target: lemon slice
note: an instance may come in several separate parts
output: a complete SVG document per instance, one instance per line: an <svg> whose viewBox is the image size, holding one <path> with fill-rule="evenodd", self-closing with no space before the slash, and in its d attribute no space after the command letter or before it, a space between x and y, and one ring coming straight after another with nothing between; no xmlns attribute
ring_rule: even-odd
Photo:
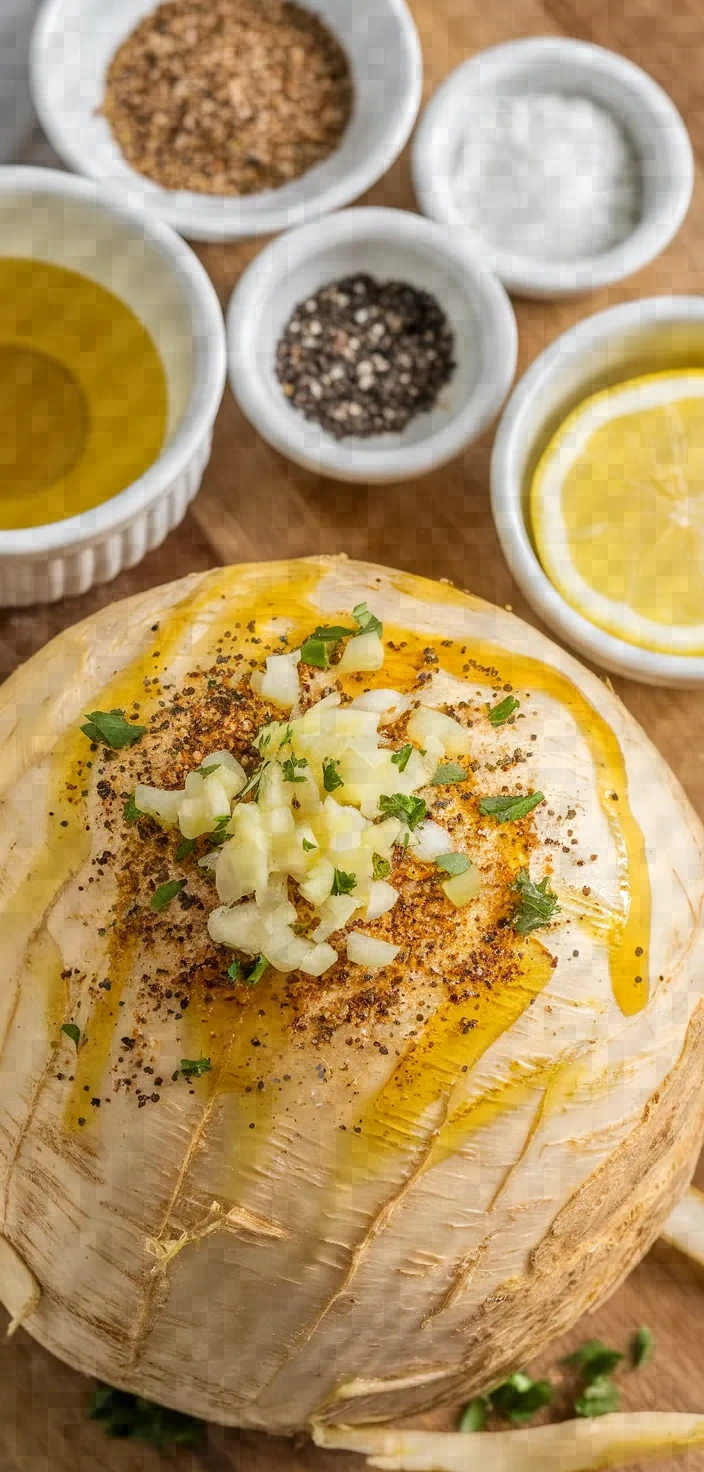
<svg viewBox="0 0 704 1472"><path fill-rule="evenodd" d="M531 486L530 509L536 547L545 572L568 603L597 626L637 646L674 655L704 653L704 370L682 370L645 375L604 390L584 400L561 425L539 461Z"/></svg>

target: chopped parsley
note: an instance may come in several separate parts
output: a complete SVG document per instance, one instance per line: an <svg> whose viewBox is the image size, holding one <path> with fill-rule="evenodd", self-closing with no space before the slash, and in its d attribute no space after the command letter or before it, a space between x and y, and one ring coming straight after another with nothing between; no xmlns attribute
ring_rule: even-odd
<svg viewBox="0 0 704 1472"><path fill-rule="evenodd" d="M445 785L459 783L467 780L467 774L461 765L455 762L438 764L431 780L432 785Z"/></svg>
<svg viewBox="0 0 704 1472"><path fill-rule="evenodd" d="M547 876L537 884L530 880L528 870L522 869L509 888L521 896L513 917L513 927L519 934L527 935L537 928L548 925L559 910L556 896L548 887Z"/></svg>
<svg viewBox="0 0 704 1472"><path fill-rule="evenodd" d="M194 851L196 847L196 840L188 838L183 838L176 849L175 857L177 861L181 862L190 856Z"/></svg>
<svg viewBox="0 0 704 1472"><path fill-rule="evenodd" d="M125 821L132 826L142 815L136 804L134 794L131 794L125 803L123 809L123 816Z"/></svg>
<svg viewBox="0 0 704 1472"><path fill-rule="evenodd" d="M245 785L238 794L238 801L246 796L258 786L266 766L268 764L263 762L253 772Z"/></svg>
<svg viewBox="0 0 704 1472"><path fill-rule="evenodd" d="M305 639L301 647L301 658L302 662L315 667L325 669L330 665L330 646L334 649L342 638L352 635L357 631L343 626L319 626L314 632Z"/></svg>
<svg viewBox="0 0 704 1472"><path fill-rule="evenodd" d="M458 1427L459 1433L471 1433L483 1430L486 1422L488 1412L491 1408L491 1404L487 1396L481 1396L473 1399L464 1409Z"/></svg>
<svg viewBox="0 0 704 1472"><path fill-rule="evenodd" d="M181 1059L180 1064L181 1071L186 1078L200 1077L205 1073L212 1071L212 1067L210 1058L201 1056L198 1060Z"/></svg>
<svg viewBox="0 0 704 1472"><path fill-rule="evenodd" d="M385 816L397 818L407 824L408 828L412 830L425 818L427 811L426 803L422 798L401 794L395 794L391 796L383 795L379 798L378 807Z"/></svg>
<svg viewBox="0 0 704 1472"><path fill-rule="evenodd" d="M77 1050L79 1048L81 1037L81 1033L79 1027L74 1023L64 1023L61 1027L61 1032L68 1036L74 1044Z"/></svg>
<svg viewBox="0 0 704 1472"><path fill-rule="evenodd" d="M465 854L450 852L436 858L435 862L437 867L452 876L460 875L465 872L470 868L470 861Z"/></svg>
<svg viewBox="0 0 704 1472"><path fill-rule="evenodd" d="M389 861L376 853L372 855L373 877L374 880L383 880L387 878L391 871L391 866Z"/></svg>
<svg viewBox="0 0 704 1472"><path fill-rule="evenodd" d="M131 746L146 733L148 727L126 722L123 709L116 708L109 712L97 711L85 714L86 723L79 729L93 742L98 743L102 741L115 750Z"/></svg>
<svg viewBox="0 0 704 1472"><path fill-rule="evenodd" d="M525 817L545 799L541 791L523 796L499 796L479 798L479 810L483 815L495 817L497 822L517 821Z"/></svg>
<svg viewBox="0 0 704 1472"><path fill-rule="evenodd" d="M652 1355L654 1347L654 1341L653 1334L647 1326L641 1326L634 1335L630 1344L631 1361L634 1369L640 1369Z"/></svg>
<svg viewBox="0 0 704 1472"><path fill-rule="evenodd" d="M231 835L227 832L227 827L230 821L231 814L224 814L215 819L215 828L208 836L211 848L217 847L225 843Z"/></svg>
<svg viewBox="0 0 704 1472"><path fill-rule="evenodd" d="M304 783L306 779L305 776L297 775L297 770L305 769L308 765L306 758L297 758L293 755L282 762L282 770L285 781L291 783Z"/></svg>
<svg viewBox="0 0 704 1472"><path fill-rule="evenodd" d="M356 876L335 868L332 888L331 892L333 896L341 896L350 894L356 888L357 882Z"/></svg>
<svg viewBox="0 0 704 1472"><path fill-rule="evenodd" d="M487 713L490 723L495 727L499 727L508 721L513 714L520 708L520 702L512 695L508 695L504 700L492 707L487 706Z"/></svg>
<svg viewBox="0 0 704 1472"><path fill-rule="evenodd" d="M305 852L310 852L315 850L318 846L314 843L312 843L304 837L302 840L302 847Z"/></svg>
<svg viewBox="0 0 704 1472"><path fill-rule="evenodd" d="M331 793L337 789L345 785L337 770L339 763L338 759L330 758L323 761L323 784L326 792Z"/></svg>
<svg viewBox="0 0 704 1472"><path fill-rule="evenodd" d="M140 1440L151 1445L159 1452L165 1452L174 1447L196 1448L204 1441L205 1423L189 1415L160 1406L132 1393L121 1391L98 1382L87 1413L91 1420L101 1423L106 1434L114 1438Z"/></svg>
<svg viewBox="0 0 704 1472"><path fill-rule="evenodd" d="M547 1380L534 1381L526 1372L518 1371L513 1374L504 1382L491 1392L489 1399L491 1408L514 1426L521 1426L530 1421L537 1412L552 1402L554 1396L553 1385Z"/></svg>
<svg viewBox="0 0 704 1472"><path fill-rule="evenodd" d="M252 970L243 977L247 985L254 986L260 981L269 964L267 957L261 952L256 960Z"/></svg>
<svg viewBox="0 0 704 1472"><path fill-rule="evenodd" d="M413 750L412 744L408 743L403 746L400 750L394 753L391 758L392 763L396 765L400 772L404 772L407 766Z"/></svg>
<svg viewBox="0 0 704 1472"><path fill-rule="evenodd" d="M150 902L150 908L156 912L160 912L184 889L187 883L186 879L167 881L159 886L151 897Z"/></svg>
<svg viewBox="0 0 704 1472"><path fill-rule="evenodd" d="M227 969L227 975L233 983L241 979L242 972L241 963L235 958Z"/></svg>
<svg viewBox="0 0 704 1472"><path fill-rule="evenodd" d="M610 1375L624 1357L622 1353L608 1348L600 1339L592 1339L587 1341L576 1351L563 1359L564 1364L575 1366L579 1371L583 1379L587 1384L601 1377Z"/></svg>
<svg viewBox="0 0 704 1472"><path fill-rule="evenodd" d="M355 606L353 610L353 616L359 627L358 634L375 633L381 637L383 633L383 624L371 611L370 613L366 601Z"/></svg>
<svg viewBox="0 0 704 1472"><path fill-rule="evenodd" d="M574 1406L577 1417L595 1417L618 1411L620 1404L620 1394L618 1388L608 1375L601 1375L592 1380L584 1389L582 1393L575 1401Z"/></svg>

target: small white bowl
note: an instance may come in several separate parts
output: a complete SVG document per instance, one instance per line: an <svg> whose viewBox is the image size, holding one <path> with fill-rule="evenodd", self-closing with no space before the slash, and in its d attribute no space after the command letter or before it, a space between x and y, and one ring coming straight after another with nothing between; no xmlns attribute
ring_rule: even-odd
<svg viewBox="0 0 704 1472"><path fill-rule="evenodd" d="M187 191L169 191L134 171L125 160L104 117L98 114L104 97L106 71L114 52L142 18L155 9L156 0L46 0L35 29L31 54L31 78L35 106L50 141L70 167L111 187L118 197L161 218L192 240L221 241L278 232L348 204L367 190L388 170L407 142L421 103L422 59L417 30L404 0L306 0L307 6L324 20L342 45L350 63L354 86L354 114L336 152L299 178L278 189L240 197L213 196Z"/></svg>
<svg viewBox="0 0 704 1472"><path fill-rule="evenodd" d="M213 423L221 401L226 375L225 333L221 310L213 287L193 252L171 229L113 201L95 184L61 172L35 168L0 168L0 254L48 261L87 276L119 296L146 325L159 351L167 378L169 413L166 442L159 457L137 481L95 509L48 525L20 530L0 530L0 606L20 606L82 593L94 584L110 580L159 545L183 517L197 491L210 455Z"/></svg>
<svg viewBox="0 0 704 1472"><path fill-rule="evenodd" d="M442 228L412 213L380 208L363 208L335 214L279 238L262 251L239 280L227 314L229 373L232 389L245 415L269 444L307 469L345 481L382 483L423 475L451 459L481 434L504 402L515 372L517 341L516 316L501 285L460 241L452 241ZM367 272L378 279L403 281L434 294L454 331L456 368L432 411L417 415L401 433L337 440L290 405L275 374L275 353L280 336L295 307L327 283L357 272Z"/></svg>
<svg viewBox="0 0 704 1472"><path fill-rule="evenodd" d="M565 38L548 36L509 42L479 53L453 71L437 90L424 112L414 140L412 162L415 192L422 210L468 240L511 291L525 297L550 298L584 293L628 277L654 259L677 233L690 205L694 174L692 148L684 122L666 93L639 67L608 49ZM620 123L636 154L641 174L641 213L632 231L620 243L602 253L565 261L544 261L512 251L509 241L499 249L470 230L456 204L451 187L451 169L466 126L480 129L483 106L497 97L547 91L586 97L609 112Z"/></svg>
<svg viewBox="0 0 704 1472"><path fill-rule="evenodd" d="M619 305L584 319L553 342L532 365L513 392L499 424L491 462L492 509L501 546L515 580L535 610L556 633L586 658L611 671L650 684L691 687L704 683L704 657L668 655L637 647L600 629L567 603L543 571L532 541L529 516L529 492L534 471L547 444L569 412L589 394L642 373L704 366L704 297L671 296L642 299Z"/></svg>

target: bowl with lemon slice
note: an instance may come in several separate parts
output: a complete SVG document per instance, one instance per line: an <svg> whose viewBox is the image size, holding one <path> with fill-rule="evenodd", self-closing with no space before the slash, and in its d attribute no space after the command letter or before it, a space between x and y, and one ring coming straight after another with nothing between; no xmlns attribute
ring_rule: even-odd
<svg viewBox="0 0 704 1472"><path fill-rule="evenodd" d="M543 620L585 657L611 671L653 684L691 686L704 683L704 297L658 297L620 305L585 319L556 340L528 370L509 401L498 429L492 460L492 505L499 538L517 583Z"/></svg>

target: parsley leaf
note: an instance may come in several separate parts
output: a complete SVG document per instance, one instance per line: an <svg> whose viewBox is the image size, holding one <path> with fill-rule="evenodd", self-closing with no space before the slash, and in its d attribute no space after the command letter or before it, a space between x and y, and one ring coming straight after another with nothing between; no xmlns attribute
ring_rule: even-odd
<svg viewBox="0 0 704 1472"><path fill-rule="evenodd" d="M333 896L349 895L356 888L357 880L355 875L347 873L335 867L332 889L331 892Z"/></svg>
<svg viewBox="0 0 704 1472"><path fill-rule="evenodd" d="M319 639L327 643L336 643L345 637L356 634L357 630L343 626L319 626L315 630L312 636L315 639Z"/></svg>
<svg viewBox="0 0 704 1472"><path fill-rule="evenodd" d="M391 867L390 862L374 852L372 857L373 875L373 880L383 880L387 878L391 871Z"/></svg>
<svg viewBox="0 0 704 1472"><path fill-rule="evenodd" d="M195 839L183 838L176 849L175 857L177 861L181 862L192 854L196 847Z"/></svg>
<svg viewBox="0 0 704 1472"><path fill-rule="evenodd" d="M499 796L479 798L479 811L484 815L493 816L497 822L517 821L527 815L545 799L541 791L523 796Z"/></svg>
<svg viewBox="0 0 704 1472"><path fill-rule="evenodd" d="M175 1446L197 1448L205 1436L205 1423L191 1416L157 1405L139 1396L98 1383L88 1410L89 1419L102 1424L104 1430L110 1437L143 1441L151 1445L159 1452L165 1452Z"/></svg>
<svg viewBox="0 0 704 1472"><path fill-rule="evenodd" d="M531 881L527 869L522 869L513 883L509 886L511 890L520 894L520 900L513 917L513 927L519 934L528 935L536 928L548 925L555 914L559 912L556 895L548 888L547 876L537 884Z"/></svg>
<svg viewBox="0 0 704 1472"><path fill-rule="evenodd" d="M523 1425L533 1418L538 1411L552 1402L554 1393L551 1383L545 1380L533 1381L529 1375L518 1370L492 1392L489 1398L492 1407L505 1419L515 1426Z"/></svg>
<svg viewBox="0 0 704 1472"><path fill-rule="evenodd" d="M159 886L151 897L150 902L150 908L156 912L160 912L184 889L187 883L186 879L167 881Z"/></svg>
<svg viewBox="0 0 704 1472"><path fill-rule="evenodd" d="M406 823L409 829L413 830L426 816L427 810L425 801L418 797L401 794L395 794L391 796L383 795L379 798L378 807L385 816L397 818Z"/></svg>
<svg viewBox="0 0 704 1472"><path fill-rule="evenodd" d="M330 758L323 761L323 784L326 792L331 793L340 787L344 786L344 780L338 775L337 768L339 764L339 759Z"/></svg>
<svg viewBox="0 0 704 1472"><path fill-rule="evenodd" d="M103 741L113 749L120 749L131 746L145 734L148 728L128 722L124 719L124 710L117 708L108 712L96 711L85 714L87 724L80 727L81 731L92 741L96 743Z"/></svg>
<svg viewBox="0 0 704 1472"><path fill-rule="evenodd" d="M436 785L444 785L458 783L467 780L467 773L457 762L450 762L438 765L431 780L431 784Z"/></svg>
<svg viewBox="0 0 704 1472"><path fill-rule="evenodd" d="M483 1430L486 1423L487 1414L491 1407L488 1398L484 1396L473 1398L464 1409L458 1427L459 1433L471 1433Z"/></svg>
<svg viewBox="0 0 704 1472"><path fill-rule="evenodd" d="M631 1340L630 1349L632 1364L634 1369L640 1369L652 1355L654 1346L653 1334L647 1326L641 1326L636 1332Z"/></svg>
<svg viewBox="0 0 704 1472"><path fill-rule="evenodd" d="M125 821L131 825L138 821L139 817L142 815L136 804L134 794L132 793L125 803L123 809L123 816Z"/></svg>
<svg viewBox="0 0 704 1472"><path fill-rule="evenodd" d="M75 1023L64 1023L61 1028L61 1032L67 1035L78 1049L81 1039L81 1031Z"/></svg>
<svg viewBox="0 0 704 1472"><path fill-rule="evenodd" d="M392 755L391 760L398 768L400 772L404 772L407 766L413 750L412 744L408 743Z"/></svg>
<svg viewBox="0 0 704 1472"><path fill-rule="evenodd" d="M231 981L235 982L241 979L241 963L235 958L227 969L227 975Z"/></svg>
<svg viewBox="0 0 704 1472"><path fill-rule="evenodd" d="M297 758L293 755L281 764L285 782L293 783L304 783L306 779L305 776L296 775L296 769L302 769L308 766L306 758Z"/></svg>
<svg viewBox="0 0 704 1472"><path fill-rule="evenodd" d="M263 762L253 772L245 785L238 794L238 800L242 799L255 789L258 785L265 769L268 764Z"/></svg>
<svg viewBox="0 0 704 1472"><path fill-rule="evenodd" d="M314 843L312 843L304 837L302 840L302 845L303 851L308 852L314 851L318 846Z"/></svg>
<svg viewBox="0 0 704 1472"><path fill-rule="evenodd" d="M595 1417L610 1413L618 1410L620 1405L620 1396L618 1388L607 1375L600 1375L587 1385L582 1394L575 1400L574 1407L578 1417Z"/></svg>
<svg viewBox="0 0 704 1472"><path fill-rule="evenodd" d="M260 953L252 969L244 978L247 985L254 986L260 981L269 964L268 960L264 954Z"/></svg>
<svg viewBox="0 0 704 1472"><path fill-rule="evenodd" d="M610 1349L599 1339L587 1340L577 1351L564 1358L562 1363L577 1366L586 1385L599 1378L610 1375L617 1365L625 1357L620 1352Z"/></svg>
<svg viewBox="0 0 704 1472"><path fill-rule="evenodd" d="M330 661L326 641L310 636L301 644L301 663L318 668L325 669L329 667Z"/></svg>
<svg viewBox="0 0 704 1472"><path fill-rule="evenodd" d="M376 633L381 637L383 633L383 624L374 614L369 611L367 604L364 602L355 606L353 610L353 617L359 626L358 633Z"/></svg>
<svg viewBox="0 0 704 1472"><path fill-rule="evenodd" d="M440 869L453 876L459 875L467 871L470 867L470 861L465 854L450 852L435 858L436 866Z"/></svg>
<svg viewBox="0 0 704 1472"><path fill-rule="evenodd" d="M330 664L330 654L329 645L336 646L341 639L357 632L353 629L342 626L318 626L304 641L301 647L301 658L302 662L318 668L328 668Z"/></svg>
<svg viewBox="0 0 704 1472"><path fill-rule="evenodd" d="M520 702L512 695L508 695L505 699L493 707L487 706L487 713L490 723L495 727L499 727L505 723L520 707Z"/></svg>
<svg viewBox="0 0 704 1472"><path fill-rule="evenodd" d="M210 1058L201 1056L198 1060L181 1059L180 1064L181 1071L186 1078L194 1078L199 1077L205 1073L212 1071Z"/></svg>

